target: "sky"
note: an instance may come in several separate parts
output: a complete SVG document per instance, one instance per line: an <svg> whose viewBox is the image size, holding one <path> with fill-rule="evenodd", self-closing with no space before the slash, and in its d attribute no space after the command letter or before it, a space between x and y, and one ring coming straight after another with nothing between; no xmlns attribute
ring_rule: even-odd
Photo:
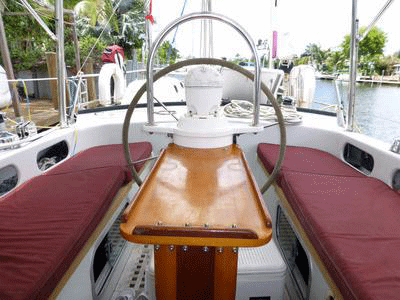
<svg viewBox="0 0 400 300"><path fill-rule="evenodd" d="M292 54L300 55L308 44L313 43L320 45L322 49L334 48L340 45L346 34L350 33L351 27L351 12L352 0L277 0L278 5L272 18L274 24L272 28L278 31L278 57L283 57ZM276 0L248 0L244 1L232 0L213 0L213 11L224 15L238 22L252 37L256 43L260 39L270 39L271 29L271 2ZM225 57L232 58L237 54L250 58L252 52L242 38L228 25L213 21L214 33L214 57ZM400 1L394 1L376 25L387 33L388 40L384 52L386 56L400 50ZM199 56L200 30L200 20L180 25L176 37L175 46L183 57L190 55ZM153 27L153 40L164 27L180 15L185 0L153 0L153 13L156 23ZM360 21L360 26L367 26L388 0L358 0L358 17ZM185 10L185 14L201 11L201 0L188 0ZM174 32L168 35L166 39L172 41Z"/></svg>

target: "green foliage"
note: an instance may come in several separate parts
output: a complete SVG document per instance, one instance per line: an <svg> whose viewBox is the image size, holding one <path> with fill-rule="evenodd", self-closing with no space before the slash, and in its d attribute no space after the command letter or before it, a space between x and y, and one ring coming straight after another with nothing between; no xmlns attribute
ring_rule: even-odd
<svg viewBox="0 0 400 300"><path fill-rule="evenodd" d="M295 66L300 65L304 65L309 64L310 60L311 62L311 57L309 56L302 56L304 57L297 58L294 62L294 64Z"/></svg>
<svg viewBox="0 0 400 300"><path fill-rule="evenodd" d="M246 66L255 65L255 59L249 59L245 57L243 57L239 54L237 53L235 56L235 58L229 61L242 66ZM269 63L268 59L269 58L264 55L260 58L260 63L262 67L268 67L268 63ZM222 58L225 59L227 58Z"/></svg>
<svg viewBox="0 0 400 300"><path fill-rule="evenodd" d="M144 37L144 23L143 2L139 0L127 0L121 1L119 8L114 7L119 1L112 2L111 0L84 0L75 5L75 10L78 14L77 24L79 37L91 36L97 38L100 36L101 43L107 45L116 44L124 48L126 57L131 60L133 56L133 49L141 48ZM106 24L109 19L110 23ZM93 58L97 59L97 55ZM103 30L102 36L100 35Z"/></svg>
<svg viewBox="0 0 400 300"><path fill-rule="evenodd" d="M343 51L329 51L327 57L326 61L325 59L325 64L328 72L336 72L345 68L345 64L346 58L344 55Z"/></svg>
<svg viewBox="0 0 400 300"><path fill-rule="evenodd" d="M96 42L103 29L100 25L107 21L114 10L114 5L118 3L111 0L65 0L63 5L67 8L72 8L78 5L89 10L77 17L77 25L81 56L82 62L95 44L95 48L91 55L94 61L100 62L101 55L107 45L114 44L122 46L128 59L132 58L133 49L139 48L143 45L144 31L143 1L139 0L123 0L115 15L111 19L111 25L107 26L97 45ZM56 50L56 45L32 16L10 16L4 15L3 19L13 67L16 71L40 67L46 67L45 52ZM67 66L75 67L75 49L73 43L71 26L65 25L65 57ZM53 15L39 6L32 0L28 0L34 9L45 14L44 22L55 33L55 23ZM14 0L5 0L6 11L17 12L25 12L25 9ZM66 15L65 20L71 22L70 17ZM54 4L54 0L50 0L49 4ZM91 18L96 21L91 25Z"/></svg>
<svg viewBox="0 0 400 300"><path fill-rule="evenodd" d="M311 61L317 66L318 70L320 67L326 59L327 57L327 51L323 51L320 46L314 43L310 43L312 44L307 45L305 50L307 55L311 56Z"/></svg>
<svg viewBox="0 0 400 300"><path fill-rule="evenodd" d="M12 16L4 15L3 20L5 28L8 45L13 66L16 71L28 69L42 65L45 61L45 51L54 51L55 47L55 44L36 21L31 16ZM5 0L6 11L17 12L22 12L25 10L13 0ZM50 19L44 19L49 28L54 29L54 22ZM29 2L33 7L39 9L35 2Z"/></svg>
<svg viewBox="0 0 400 300"><path fill-rule="evenodd" d="M361 73L367 75L371 75L379 71L376 67L378 62L383 58L383 50L385 46L387 39L387 34L377 27L373 27L369 32L365 38L359 42L358 56L360 69ZM343 53L345 57L349 57L350 53L350 35L346 35L342 44L343 49ZM360 37L366 32L366 27L362 27L360 30Z"/></svg>
<svg viewBox="0 0 400 300"><path fill-rule="evenodd" d="M80 40L80 49L81 59L83 63L84 58L88 56L91 50L92 50L90 57L93 58L95 63L100 63L101 61L101 56L104 50L107 46L107 44L102 41L100 41L96 43L97 39L96 37L90 36L89 35L82 37ZM93 48L94 44L96 46Z"/></svg>
<svg viewBox="0 0 400 300"><path fill-rule="evenodd" d="M376 71L378 74L382 74L383 73L387 75L392 74L393 70L393 66L400 63L400 57L399 57L394 54L395 55L390 56L386 56L377 61L376 60L375 67L374 65Z"/></svg>
<svg viewBox="0 0 400 300"><path fill-rule="evenodd" d="M158 54L160 61L161 64L171 64L175 63L177 58L179 58L178 50L171 45L169 41L165 41L159 48L158 50ZM170 59L169 60L169 61L166 60Z"/></svg>
<svg viewBox="0 0 400 300"><path fill-rule="evenodd" d="M78 2L80 2L80 0L64 0L63 2L64 8L69 9L73 9ZM55 0L46 0L45 2L49 3L50 5L55 6Z"/></svg>
<svg viewBox="0 0 400 300"><path fill-rule="evenodd" d="M95 2L96 1L92 1L84 0L79 2L75 5L74 10L78 17L83 18L87 18L89 26L94 26L97 24L99 15L97 11L97 6Z"/></svg>
<svg viewBox="0 0 400 300"><path fill-rule="evenodd" d="M368 34L359 44L359 49L358 53L360 57L362 56L369 55L373 56L374 55L379 55L383 54L383 50L387 40L387 34L377 27L373 27ZM346 35L342 44L343 51L345 56L349 58L350 52L350 35ZM362 27L360 30L361 37L366 31L366 27Z"/></svg>
<svg viewBox="0 0 400 300"><path fill-rule="evenodd" d="M360 72L366 75L371 75L375 73L381 74L382 70L386 70L384 74L388 74L391 70L391 64L395 64L395 60L383 56L383 51L387 38L386 34L380 29L376 27L373 27L368 34L359 44L359 64ZM346 35L341 45L341 50L332 51L330 50L322 50L319 45L312 43L308 45L305 50L304 56L295 61L295 65L312 63L319 70L331 72L339 72L347 69L350 49L350 36ZM365 26L359 30L361 36L366 30ZM393 56L400 58L400 51Z"/></svg>
<svg viewBox="0 0 400 300"><path fill-rule="evenodd" d="M113 2L110 0L104 0L103 12L104 16L103 16L109 23L112 30L113 31L118 33L119 31L119 24L117 15L112 12L114 11Z"/></svg>
<svg viewBox="0 0 400 300"><path fill-rule="evenodd" d="M30 48L23 51L21 51L17 48L13 47L10 52L10 54L14 67L16 71L29 69L33 67L37 67L42 60L42 50L39 48Z"/></svg>
<svg viewBox="0 0 400 300"><path fill-rule="evenodd" d="M136 11L129 11L125 13L118 15L119 32L116 36L117 40L116 42L122 47L124 48L127 54L128 58L132 58L133 53L133 49L139 49L142 47L144 40L144 25L136 25L144 23L144 15Z"/></svg>
<svg viewBox="0 0 400 300"><path fill-rule="evenodd" d="M239 64L241 62L246 62L247 60L247 58L241 57L242 56L238 53L234 56L236 57L232 60L230 61L236 64Z"/></svg>

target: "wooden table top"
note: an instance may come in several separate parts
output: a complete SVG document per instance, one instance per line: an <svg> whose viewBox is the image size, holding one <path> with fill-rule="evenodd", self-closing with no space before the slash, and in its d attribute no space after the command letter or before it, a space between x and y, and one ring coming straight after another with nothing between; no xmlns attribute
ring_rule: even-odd
<svg viewBox="0 0 400 300"><path fill-rule="evenodd" d="M171 143L162 153L150 174L141 187L135 198L125 211L120 229L124 238L135 243L154 244L166 244L196 246L241 247L252 247L264 245L270 240L272 235L271 220L250 169L240 148L236 144L225 148L209 149L197 149L181 147Z"/></svg>

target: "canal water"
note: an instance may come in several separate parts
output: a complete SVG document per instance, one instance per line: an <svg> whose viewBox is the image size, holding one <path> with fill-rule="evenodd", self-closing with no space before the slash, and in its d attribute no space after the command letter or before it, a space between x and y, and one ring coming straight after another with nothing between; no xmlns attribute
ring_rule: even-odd
<svg viewBox="0 0 400 300"><path fill-rule="evenodd" d="M400 139L400 87L396 86L373 84L356 84L355 120L358 130L362 133L391 144L396 137ZM336 109L329 105L336 105L337 102L334 81L321 80L317 80L314 101L312 108L333 111ZM344 103L345 109L347 112L348 102L348 82L339 82L338 84L341 97Z"/></svg>

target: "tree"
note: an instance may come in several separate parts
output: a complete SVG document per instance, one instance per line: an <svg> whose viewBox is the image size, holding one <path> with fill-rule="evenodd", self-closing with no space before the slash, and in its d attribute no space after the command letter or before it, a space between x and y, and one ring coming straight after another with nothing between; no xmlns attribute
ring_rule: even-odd
<svg viewBox="0 0 400 300"><path fill-rule="evenodd" d="M16 16L4 15L3 18L5 29L7 39L14 71L29 69L33 67L37 67L45 63L45 51L54 51L55 47L55 44L43 29L32 16L26 15ZM4 1L5 7L5 12L26 12L23 7L14 1L10 0ZM54 30L55 26L51 19L44 19L45 22L49 28ZM36 9L39 8L37 4L33 2L29 3Z"/></svg>
<svg viewBox="0 0 400 300"><path fill-rule="evenodd" d="M359 42L358 58L360 63L360 68L363 73L370 75L376 71L375 67L377 63L383 56L383 50L387 40L387 34L377 27L373 26L365 38ZM350 49L350 35L346 35L342 43L343 53L345 57L349 57ZM359 32L361 37L366 31L366 27L362 27Z"/></svg>
<svg viewBox="0 0 400 300"><path fill-rule="evenodd" d="M175 63L176 59L179 58L178 50L171 45L169 41L166 41L162 43L158 50L158 54L160 61L161 64L171 64ZM169 59L169 61L167 61L168 53L169 52L170 52Z"/></svg>
<svg viewBox="0 0 400 300"><path fill-rule="evenodd" d="M122 1L117 11L117 16L119 27L117 38L117 42L120 46L124 48L128 55L131 59L134 49L141 49L144 41L145 35L145 27L144 29L145 17L143 11L144 9L143 2L138 0L126 0Z"/></svg>
<svg viewBox="0 0 400 300"><path fill-rule="evenodd" d="M326 63L329 71L334 72L338 71L344 68L345 67L345 63L346 57L345 57L343 52L341 51L330 51L326 60Z"/></svg>
<svg viewBox="0 0 400 300"><path fill-rule="evenodd" d="M294 61L294 65L305 65L309 64L311 60L311 56L303 56L299 58L298 58Z"/></svg>
<svg viewBox="0 0 400 300"><path fill-rule="evenodd" d="M140 0L125 0L121 1L103 0L84 0L75 5L75 10L78 14L78 35L81 37L90 36L98 38L103 44L117 44L124 48L127 59L132 59L134 49L141 48L144 38L144 3ZM118 7L114 6L119 3ZM109 19L111 23L107 23Z"/></svg>
<svg viewBox="0 0 400 300"><path fill-rule="evenodd" d="M327 52L322 50L320 46L314 43L313 43L306 45L305 53L307 57L307 55L311 56L311 60L316 66L318 70L319 70L321 66L327 57Z"/></svg>
<svg viewBox="0 0 400 300"><path fill-rule="evenodd" d="M358 52L359 56L371 55L371 56L383 54L383 50L387 41L387 34L380 29L374 25L366 37L359 43L359 50ZM346 57L349 57L350 53L350 35L346 35L342 44L343 52ZM366 31L366 27L362 27L360 30L361 37Z"/></svg>
<svg viewBox="0 0 400 300"><path fill-rule="evenodd" d="M85 17L89 20L89 24L92 26L100 25L100 24L104 25L111 17L110 24L115 25L113 26L118 26L116 22L117 22L116 17L112 15L113 7L113 3L109 0L82 0L75 5L74 10L76 14L80 17Z"/></svg>
<svg viewBox="0 0 400 300"><path fill-rule="evenodd" d="M378 74L382 74L389 75L393 73L393 66L400 63L400 57L395 56L397 55L394 55L390 56L386 56L376 62L375 67L375 69Z"/></svg>

